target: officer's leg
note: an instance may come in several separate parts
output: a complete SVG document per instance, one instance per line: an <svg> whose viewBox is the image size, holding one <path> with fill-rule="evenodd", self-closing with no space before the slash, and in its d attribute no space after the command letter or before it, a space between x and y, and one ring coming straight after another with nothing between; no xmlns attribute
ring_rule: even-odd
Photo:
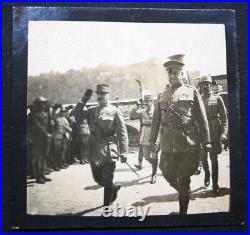
<svg viewBox="0 0 250 235"><path fill-rule="evenodd" d="M144 146L142 147L143 151L143 155L148 162L152 165L152 174L150 183L152 184L156 183L156 176L158 164L158 158L156 156L152 156L150 151L150 147L148 146Z"/></svg>
<svg viewBox="0 0 250 235"><path fill-rule="evenodd" d="M178 191L179 190L177 178L177 164L178 160L174 154L170 153L166 153L162 152L160 158L160 162L159 167L161 170L164 177L169 183L170 185Z"/></svg>
<svg viewBox="0 0 250 235"><path fill-rule="evenodd" d="M102 175L103 167L102 165L98 165L92 162L91 161L90 167L91 165L92 174L95 181L97 183L102 186L104 186L103 183Z"/></svg>
<svg viewBox="0 0 250 235"><path fill-rule="evenodd" d="M198 167L199 161L199 152L197 151L198 152L194 152L182 153L178 154L180 158L180 161L179 161L177 173L179 185L179 198L180 214L187 214L188 205L189 203L190 185L191 179L190 181L190 176L194 175Z"/></svg>
<svg viewBox="0 0 250 235"><path fill-rule="evenodd" d="M114 173L116 166L116 162L110 162L105 164L102 171L102 175L104 187L104 206L107 206L111 204L117 197L117 193L120 188L120 185L114 185L113 183Z"/></svg>
<svg viewBox="0 0 250 235"><path fill-rule="evenodd" d="M200 155L201 155L202 163L205 174L204 183L205 187L208 187L210 183L210 174L208 162L207 156L208 154L205 150L201 150Z"/></svg>
<svg viewBox="0 0 250 235"><path fill-rule="evenodd" d="M143 148L140 144L139 147L138 160L138 164L133 165L138 169L141 170L142 168L143 154Z"/></svg>
<svg viewBox="0 0 250 235"><path fill-rule="evenodd" d="M212 174L213 192L217 194L218 192L219 194L218 178L218 155L213 151L210 152L210 157L212 169Z"/></svg>
<svg viewBox="0 0 250 235"><path fill-rule="evenodd" d="M189 200L190 194L189 196L190 181L190 177L179 177L179 213L182 214L187 214L187 212Z"/></svg>

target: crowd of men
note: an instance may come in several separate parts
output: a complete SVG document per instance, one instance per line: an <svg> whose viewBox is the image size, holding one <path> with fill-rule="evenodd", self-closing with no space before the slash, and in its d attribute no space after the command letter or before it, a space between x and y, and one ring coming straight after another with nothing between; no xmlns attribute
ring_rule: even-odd
<svg viewBox="0 0 250 235"><path fill-rule="evenodd" d="M226 144L228 131L227 112L222 99L211 92L212 80L210 76L200 76L200 92L192 86L183 83L183 55L170 56L164 66L167 73L169 82L164 91L158 95L156 103L154 104L152 95L146 95L139 106L134 110L135 118L139 118L141 123L139 153L138 163L134 167L141 170L143 157L152 164L151 184L155 184L158 165L158 158L160 158L159 166L165 179L179 193L179 214L187 214L190 195L191 176L196 173L200 163L202 162L205 173L204 183L206 187L210 184L210 173L206 158L209 152L212 165L212 187L215 194L219 194L218 175L218 155L222 150L222 144ZM109 84L99 84L96 89L96 93L98 105L91 108L86 108L86 103L92 95L92 90L87 90L75 107L62 108L57 105L50 107L46 106L47 100L43 98L36 99L28 116L28 152L29 156L28 167L30 175L36 178L36 183L44 183L51 180L46 175L50 169L59 170L75 162L76 155L80 163L90 163L94 180L100 185L104 187L104 205L107 206L117 199L117 193L121 186L113 183L117 159L127 164L128 148L128 134L121 110L109 103L111 91Z"/></svg>
<svg viewBox="0 0 250 235"><path fill-rule="evenodd" d="M35 178L37 183L43 184L47 181L51 181L51 179L46 176L53 171L59 171L66 168L71 164L77 163L82 164L88 163L88 146L87 144L90 133L87 121L84 117L76 122L73 112L73 106L64 107L60 104L50 105L48 100L42 96L35 99L33 104L28 107L27 128L27 142L28 146L27 171L29 177Z"/></svg>

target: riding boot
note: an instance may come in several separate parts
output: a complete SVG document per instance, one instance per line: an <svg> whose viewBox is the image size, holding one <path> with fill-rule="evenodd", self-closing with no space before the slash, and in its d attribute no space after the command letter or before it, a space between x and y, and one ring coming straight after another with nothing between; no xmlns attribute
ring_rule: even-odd
<svg viewBox="0 0 250 235"><path fill-rule="evenodd" d="M104 201L103 205L105 206L109 206L111 203L112 193L113 191L113 187L104 187Z"/></svg>
<svg viewBox="0 0 250 235"><path fill-rule="evenodd" d="M111 203L115 201L117 197L117 194L121 187L121 185L113 185L112 195L111 199Z"/></svg>

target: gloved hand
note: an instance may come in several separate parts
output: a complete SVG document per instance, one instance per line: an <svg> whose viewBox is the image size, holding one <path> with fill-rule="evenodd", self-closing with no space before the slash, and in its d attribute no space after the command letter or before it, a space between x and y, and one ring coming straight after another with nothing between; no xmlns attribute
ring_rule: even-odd
<svg viewBox="0 0 250 235"><path fill-rule="evenodd" d="M227 136L223 134L222 136L221 134L220 140L222 144L225 144L227 141Z"/></svg>
<svg viewBox="0 0 250 235"><path fill-rule="evenodd" d="M93 93L93 90L91 89L87 89L82 98L81 97L81 101L84 103L88 103L87 102L91 97Z"/></svg>
<svg viewBox="0 0 250 235"><path fill-rule="evenodd" d="M206 143L204 146L204 150L208 152L212 149L212 145L210 143Z"/></svg>
<svg viewBox="0 0 250 235"><path fill-rule="evenodd" d="M123 154L121 154L120 157L120 159L122 163L126 163L127 161L127 156Z"/></svg>

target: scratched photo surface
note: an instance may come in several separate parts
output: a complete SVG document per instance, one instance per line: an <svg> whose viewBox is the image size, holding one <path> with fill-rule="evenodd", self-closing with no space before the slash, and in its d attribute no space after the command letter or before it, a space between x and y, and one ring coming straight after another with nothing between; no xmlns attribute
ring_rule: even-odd
<svg viewBox="0 0 250 235"><path fill-rule="evenodd" d="M63 215L86 216L102 216L107 213L111 216L136 216L141 222L151 215L168 215L179 212L179 195L176 189L169 184L159 166L162 150L165 146L160 146L155 176L156 182L152 183L152 165L139 150L144 141L142 135L150 135L150 125L143 123L144 115L138 115L138 108L144 107L146 98L151 97L153 105L157 105L159 94L165 91L169 82L168 74L163 64L177 54L181 58L183 65L182 83L197 88L197 93L201 92L200 82L204 75L211 78L211 92L220 98L224 103L227 116L227 83L225 29L223 24L178 24L156 23L83 22L55 21L30 21L28 35L28 72L27 105L28 138L27 165L27 213L33 215ZM93 93L84 108L86 112L97 105L97 96L95 92L98 84L107 84L111 90L110 103L118 108L124 120L128 135L129 145L126 164L117 159L113 182L121 187L114 202L107 208L103 207L104 188L94 180L88 156L88 140L79 139L80 129L74 127L74 108L84 95L87 89L92 89ZM217 156L218 161L218 193L214 192L214 181L216 177L216 156L206 156L210 176L205 183L206 160L190 178L190 198L187 214L228 212L230 199L230 171L228 134L224 133L228 139L218 146L221 150ZM30 121L32 112L36 112L36 104L43 101L47 104L46 115L38 117L40 123ZM209 112L215 113L207 118L209 123L219 113L216 98L207 102ZM58 131L65 123L57 119L62 112L71 131L62 132ZM46 131L47 142L36 144L39 135L43 135ZM218 129L210 128L210 132L221 132L222 121L220 116ZM48 125L45 129L37 127L32 130L32 125L44 125L45 120ZM169 129L174 130L173 124L167 123ZM86 122L84 127L88 129L88 120ZM162 122L160 129L164 127ZM212 160L214 165L212 170Z"/></svg>

